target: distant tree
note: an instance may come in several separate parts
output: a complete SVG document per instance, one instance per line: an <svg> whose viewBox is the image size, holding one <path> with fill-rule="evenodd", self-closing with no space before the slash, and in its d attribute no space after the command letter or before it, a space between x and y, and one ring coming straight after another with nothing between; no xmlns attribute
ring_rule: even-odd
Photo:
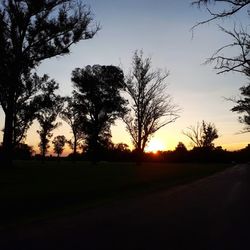
<svg viewBox="0 0 250 250"><path fill-rule="evenodd" d="M65 106L59 115L63 121L64 120L71 128L72 134L73 134L73 138L68 141L68 142L70 146L73 150L73 156L77 154L77 150L81 145L84 139L83 127L84 119L84 112L82 112L81 108L78 104L72 97L69 97L65 99Z"/></svg>
<svg viewBox="0 0 250 250"><path fill-rule="evenodd" d="M171 154L170 152L170 157L172 154L172 160L178 162L188 162L190 160L189 157L189 152L186 147L184 143L180 142L179 142L175 149Z"/></svg>
<svg viewBox="0 0 250 250"><path fill-rule="evenodd" d="M13 157L14 159L23 160L31 159L32 155L34 152L31 146L28 145L24 143L19 143L14 149L13 153Z"/></svg>
<svg viewBox="0 0 250 250"><path fill-rule="evenodd" d="M24 87L22 83L22 78L33 69L38 66L41 61L55 56L67 54L71 45L83 40L92 38L100 27L93 27L93 19L90 10L86 8L84 4L79 1L71 0L41 0L37 1L23 0L2 0L0 4L0 90L1 88L0 101L1 105L5 113L5 120L3 142L3 146L4 158L7 165L11 163L13 144L14 123L15 113L19 106L17 101L20 93L20 88Z"/></svg>
<svg viewBox="0 0 250 250"><path fill-rule="evenodd" d="M197 125L188 127L188 130L183 132L183 134L187 136L191 141L194 146L195 147L199 148L203 148L212 149L214 146L213 141L218 138L218 132L214 124L205 122L206 121L202 121L202 123L197 123Z"/></svg>
<svg viewBox="0 0 250 250"><path fill-rule="evenodd" d="M130 152L129 147L127 144L123 143L119 143L114 145L115 150L116 150L120 152Z"/></svg>
<svg viewBox="0 0 250 250"><path fill-rule="evenodd" d="M180 142L179 142L176 147L175 150L175 151L180 153L187 152L187 149L184 143Z"/></svg>
<svg viewBox="0 0 250 250"><path fill-rule="evenodd" d="M53 135L52 131L60 125L60 123L56 122L55 122L58 113L56 111L52 110L46 108L46 111L39 115L38 120L40 126L40 130L37 130L38 135L39 133L40 138L39 149L40 147L41 154L44 160L46 154L49 147L49 140Z"/></svg>
<svg viewBox="0 0 250 250"><path fill-rule="evenodd" d="M250 132L250 84L246 85L248 86L244 86L240 88L241 92L242 98L238 100L233 100L237 105L231 109L234 112L236 112L240 114L245 114L241 116L240 115L239 120L240 122L246 125L242 132Z"/></svg>
<svg viewBox="0 0 250 250"><path fill-rule="evenodd" d="M123 119L126 125L126 127L132 139L133 144L138 154L138 162L139 162L142 154L148 142L153 134L158 130L164 126L175 121L179 117L178 112L178 107L174 104L172 102L170 95L166 93L166 79L169 74L168 73L164 73L160 70L152 70L151 59L149 58L144 59L142 50L141 52L135 51L132 63L132 71L128 76L126 80L125 87L127 92L131 98L131 110Z"/></svg>
<svg viewBox="0 0 250 250"><path fill-rule="evenodd" d="M77 68L72 73L72 80L74 87L73 97L80 109L80 111L84 117L83 126L82 126L85 136L86 143L88 147L88 152L91 156L93 161L98 160L98 153L99 149L109 145L111 136L110 127L116 119L123 116L126 111L125 104L126 106L126 100L120 95L120 91L123 89L124 83L124 76L122 71L120 68L113 66L107 66L96 65L92 66L87 66L83 69Z"/></svg>
<svg viewBox="0 0 250 250"><path fill-rule="evenodd" d="M62 153L64 149L64 147L67 141L65 136L63 135L59 135L55 137L52 142L54 149L55 154L56 152L58 159Z"/></svg>
<svg viewBox="0 0 250 250"><path fill-rule="evenodd" d="M46 85L45 94L40 97L42 97L39 101L40 106L41 104L41 108L39 111L36 116L40 126L40 130L37 130L38 133L40 137L40 141L39 145L42 156L44 160L46 154L49 147L49 140L53 135L52 131L60 125L60 123L55 121L57 120L56 119L63 106L63 98L58 95L55 94L55 90L59 89L58 88L58 84L54 81L52 80Z"/></svg>

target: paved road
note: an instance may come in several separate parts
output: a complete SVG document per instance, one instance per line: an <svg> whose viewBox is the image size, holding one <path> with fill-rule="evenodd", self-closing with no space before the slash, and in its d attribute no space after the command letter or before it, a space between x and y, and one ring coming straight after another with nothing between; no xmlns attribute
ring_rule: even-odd
<svg viewBox="0 0 250 250"><path fill-rule="evenodd" d="M84 249L88 250L97 249L121 250L126 249L140 250L155 249L173 250L178 249L224 250L237 249L250 249L250 222L249 215L250 209L250 165L239 165L223 172L187 185L176 187L166 191L161 191L126 200L120 201L99 208L86 210L81 214L73 217L42 222L20 228L14 231L2 232L0 236L0 249L26 249L42 250L49 249Z"/></svg>

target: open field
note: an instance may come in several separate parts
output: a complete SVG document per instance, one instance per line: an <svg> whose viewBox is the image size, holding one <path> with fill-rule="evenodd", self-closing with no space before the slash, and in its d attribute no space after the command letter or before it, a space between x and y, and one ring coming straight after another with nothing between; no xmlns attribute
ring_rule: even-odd
<svg viewBox="0 0 250 250"><path fill-rule="evenodd" d="M44 164L34 161L21 161L15 163L15 168L11 169L0 169L0 226L13 225L17 223L22 223L44 218L77 213L82 209L88 207L96 206L112 200L131 196L140 193L168 187L192 181L225 169L229 165L221 164L174 164L152 163L145 163L140 166L130 163L115 163L103 162L95 166L85 162L76 162L60 161L62 162L51 161Z"/></svg>

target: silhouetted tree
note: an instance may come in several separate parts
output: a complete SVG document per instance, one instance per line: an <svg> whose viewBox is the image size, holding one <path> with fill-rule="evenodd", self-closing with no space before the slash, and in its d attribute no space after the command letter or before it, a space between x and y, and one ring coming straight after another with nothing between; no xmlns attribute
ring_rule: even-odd
<svg viewBox="0 0 250 250"><path fill-rule="evenodd" d="M6 165L11 163L12 150L13 146L14 120L14 115L18 107L17 101L19 96L19 92L22 87L22 81L23 75L27 74L43 60L54 56L67 54L71 45L85 39L89 39L93 37L99 28L92 25L93 21L90 10L86 8L84 4L79 1L71 0L40 0L36 1L24 0L2 0L0 4L0 87L1 91L0 100L1 105L5 113L5 121L3 141L3 148Z"/></svg>
<svg viewBox="0 0 250 250"><path fill-rule="evenodd" d="M168 152L167 159L171 161L180 162L186 162L190 160L188 156L189 156L189 152L184 144L185 143L179 142L176 147L174 151L172 151Z"/></svg>
<svg viewBox="0 0 250 250"><path fill-rule="evenodd" d="M239 157L238 156L239 160L239 161L248 162L249 164L250 158L250 145L249 143L246 147L238 151Z"/></svg>
<svg viewBox="0 0 250 250"><path fill-rule="evenodd" d="M40 137L40 141L39 145L43 159L44 159L46 154L49 147L48 142L49 144L49 139L53 136L52 131L60 125L60 123L55 121L57 120L56 119L63 106L63 98L58 95L55 94L55 90L59 89L58 88L58 84L54 81L52 80L45 86L44 93L38 103L42 106L36 116L40 126L40 130L37 130L38 133Z"/></svg>
<svg viewBox="0 0 250 250"><path fill-rule="evenodd" d="M187 149L184 143L180 142L179 142L176 147L175 150L176 152L181 153L187 152Z"/></svg>
<svg viewBox="0 0 250 250"><path fill-rule="evenodd" d="M73 98L69 97L65 99L66 101L66 105L61 112L59 116L71 127L72 135L73 133L73 138L68 141L68 142L70 146L73 150L73 156L77 154L77 150L78 148L81 144L84 139L83 126L84 120L84 116L81 111L81 106L79 106L77 102L76 102Z"/></svg>
<svg viewBox="0 0 250 250"><path fill-rule="evenodd" d="M26 138L27 131L31 125L37 114L42 107L41 103L43 99L43 95L46 95L47 89L50 85L48 76L44 75L43 77L39 77L36 73L32 74L28 73L30 74L23 75L22 82L20 86L16 103L17 104L14 113L14 119L13 146L16 146Z"/></svg>
<svg viewBox="0 0 250 250"><path fill-rule="evenodd" d="M239 120L240 122L246 125L242 132L250 132L250 84L246 85L248 86L244 86L240 88L241 92L242 98L238 100L233 100L238 104L230 110L232 110L234 112L236 112L240 114L245 114L241 116L240 115Z"/></svg>
<svg viewBox="0 0 250 250"><path fill-rule="evenodd" d="M237 12L246 7L250 5L250 1L248 0L197 0L192 2L193 5L197 5L198 7L205 6L205 7L211 16L212 17L198 23L197 23L196 27L198 25L207 23L217 19L221 19L226 17L234 15ZM214 7L216 3L220 4L221 8L220 9L216 11L212 11L208 6L213 4Z"/></svg>
<svg viewBox="0 0 250 250"><path fill-rule="evenodd" d="M205 122L203 120L201 124L198 122L196 126L192 126L188 127L188 130L183 132L183 134L187 136L191 141L194 146L194 147L212 149L214 146L213 141L218 138L218 132L214 124Z"/></svg>
<svg viewBox="0 0 250 250"><path fill-rule="evenodd" d="M23 160L31 159L32 155L34 152L31 146L28 145L24 143L21 143L17 144L13 151L13 157L14 159Z"/></svg>
<svg viewBox="0 0 250 250"><path fill-rule="evenodd" d="M55 154L56 152L58 159L62 153L64 149L64 147L67 141L65 136L63 135L59 135L55 137L52 142L54 149L53 147Z"/></svg>
<svg viewBox="0 0 250 250"><path fill-rule="evenodd" d="M120 152L130 152L129 147L126 143L119 143L114 145L115 150L119 151Z"/></svg>
<svg viewBox="0 0 250 250"><path fill-rule="evenodd" d="M128 131L132 139L133 144L138 154L138 163L151 136L158 130L164 126L175 121L179 117L177 106L173 104L170 95L166 93L166 79L169 74L168 73L164 73L160 70L152 70L151 59L149 58L144 59L142 50L141 52L135 51L132 63L132 71L128 76L125 84L126 90L132 100L130 112L123 119L126 125Z"/></svg>
<svg viewBox="0 0 250 250"><path fill-rule="evenodd" d="M215 69L217 69L219 74L222 73L232 71L243 73L249 76L250 68L249 54L250 42L250 36L247 29L241 28L237 30L236 25L232 31L231 31L219 26L221 30L232 38L232 42L223 46L214 53L214 55L205 62L210 63L215 63ZM217 19L221 19L233 15L237 12L242 9L250 6L250 0L201 0L197 1L193 1L193 4L200 6L204 5L212 17L205 20L197 23L193 28L199 25L210 22ZM239 50L238 55L234 56L225 56L223 52L229 48L235 48ZM213 4L215 5L220 4L221 8L215 11L211 10L208 6Z"/></svg>
<svg viewBox="0 0 250 250"><path fill-rule="evenodd" d="M125 99L121 97L120 92L123 88L124 75L120 68L113 66L105 66L95 65L93 66L87 66L83 69L77 68L72 73L72 79L75 91L73 93L74 99L79 105L80 111L84 115L83 130L86 137L86 143L88 147L88 152L91 156L93 161L97 161L98 153L101 147L109 146L111 136L110 127L118 117L122 117L126 111L125 107L126 103Z"/></svg>
<svg viewBox="0 0 250 250"><path fill-rule="evenodd" d="M216 51L212 57L207 60L207 63L215 63L215 69L217 69L219 73L231 72L232 71L241 73L248 77L250 76L250 62L249 58L250 54L250 36L248 31L248 27L243 29L242 24L238 30L235 25L233 31L227 30L220 26L221 30L231 37L232 39L231 43L225 45ZM250 0L199 0L192 3L199 6L204 5L207 9L212 17L202 22L197 23L194 27L198 25L210 22L216 19L219 19L234 15L234 14L243 9L247 9L247 14L250 15L249 8L250 4ZM249 132L250 117L249 114L249 86L240 88L242 96L246 96L247 97L241 100L237 100L238 105L231 109L234 112L242 113L246 113L246 116L240 117L239 121L247 125L243 132ZM215 3L223 4L221 8L215 12L211 10L208 6L211 4L217 4ZM224 53L227 48L236 50L238 55L232 56L233 55L225 56Z"/></svg>
<svg viewBox="0 0 250 250"><path fill-rule="evenodd" d="M250 52L249 45L250 47L250 36L244 28L239 29L238 31L235 26L233 30L234 31L231 31L227 30L222 27L220 27L221 30L232 38L232 40L230 43L225 45L216 51L206 62L207 63L215 63L215 67L214 68L218 71L218 75L219 74L232 71L241 73L247 76L248 78L250 75L250 62L248 58L249 58ZM233 56L227 56L223 55L225 54L224 50L230 48L234 48L238 49L237 55Z"/></svg>

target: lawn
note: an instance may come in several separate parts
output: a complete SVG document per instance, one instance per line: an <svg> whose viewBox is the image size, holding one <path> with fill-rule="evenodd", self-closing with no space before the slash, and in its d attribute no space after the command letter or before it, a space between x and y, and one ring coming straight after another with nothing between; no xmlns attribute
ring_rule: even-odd
<svg viewBox="0 0 250 250"><path fill-rule="evenodd" d="M87 207L97 206L117 199L124 198L164 188L167 188L179 184L187 183L225 169L229 165L221 164L178 164L156 163L145 163L138 167L133 163L118 163L102 162L94 166L86 162L50 161L43 164L36 161L21 161L15 163L15 168L11 169L0 169L0 227L13 226L19 223L25 223L40 219L76 213Z"/></svg>

